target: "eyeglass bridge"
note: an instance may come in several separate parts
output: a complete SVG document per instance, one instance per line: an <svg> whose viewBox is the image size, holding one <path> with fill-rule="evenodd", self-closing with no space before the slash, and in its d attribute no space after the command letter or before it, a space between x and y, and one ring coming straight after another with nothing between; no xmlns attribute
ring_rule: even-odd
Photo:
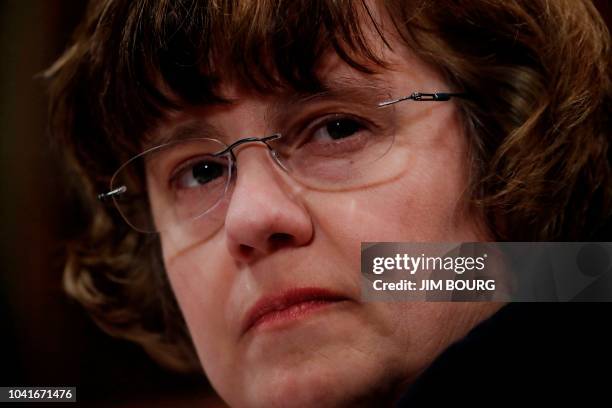
<svg viewBox="0 0 612 408"><path fill-rule="evenodd" d="M232 159L236 160L233 151L234 148L242 144L253 142L263 142L269 149L274 150L266 142L274 140L281 138L283 136L279 133L277 133L272 135L260 138L254 137L249 137L237 140L233 143L223 150L219 152L214 154L214 156L221 156L228 153L229 151L232 156Z"/></svg>

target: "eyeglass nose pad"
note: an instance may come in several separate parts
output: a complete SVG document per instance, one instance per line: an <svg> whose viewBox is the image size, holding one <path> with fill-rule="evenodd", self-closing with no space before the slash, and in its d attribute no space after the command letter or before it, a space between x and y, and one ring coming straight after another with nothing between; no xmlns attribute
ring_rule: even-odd
<svg viewBox="0 0 612 408"><path fill-rule="evenodd" d="M273 159L285 172L289 173L289 170L283 163L280 159L277 152L270 146L266 144L268 146L270 154Z"/></svg>

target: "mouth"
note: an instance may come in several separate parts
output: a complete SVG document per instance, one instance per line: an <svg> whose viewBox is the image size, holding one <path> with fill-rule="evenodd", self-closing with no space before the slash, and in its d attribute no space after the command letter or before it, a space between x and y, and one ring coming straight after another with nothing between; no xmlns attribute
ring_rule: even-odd
<svg viewBox="0 0 612 408"><path fill-rule="evenodd" d="M348 300L346 296L321 288L300 288L289 290L274 296L264 296L251 307L246 315L243 326L243 334L254 329L268 327L276 326L303 318L307 315L336 303Z"/></svg>

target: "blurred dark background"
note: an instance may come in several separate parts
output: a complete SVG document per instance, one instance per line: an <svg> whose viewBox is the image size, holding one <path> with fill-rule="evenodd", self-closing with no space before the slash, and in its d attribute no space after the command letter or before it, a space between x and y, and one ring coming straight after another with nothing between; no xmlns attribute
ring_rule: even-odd
<svg viewBox="0 0 612 408"><path fill-rule="evenodd" d="M0 0L0 179L0 228L2 269L0 273L0 329L1 333L0 386L77 386L78 401L104 406L192 406L198 403L204 406L217 406L218 402L204 378L171 373L159 367L136 345L107 336L94 325L80 307L65 296L61 289L63 258L62 235L71 222L70 196L63 182L61 167L50 152L46 131L46 105L44 83L34 77L47 67L61 54L84 10L86 2L79 0ZM608 0L595 1L610 26L612 6Z"/></svg>

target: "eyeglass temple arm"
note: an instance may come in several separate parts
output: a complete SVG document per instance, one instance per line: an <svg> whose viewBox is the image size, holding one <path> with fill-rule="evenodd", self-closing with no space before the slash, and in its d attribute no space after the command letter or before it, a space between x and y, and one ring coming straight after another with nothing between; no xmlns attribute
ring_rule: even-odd
<svg viewBox="0 0 612 408"><path fill-rule="evenodd" d="M389 100L378 103L378 107L382 107L397 103L405 100L424 101L447 101L454 97L459 97L464 98L468 96L464 93L451 93L445 92L431 93L427 93L415 92L411 94L411 95L391 100Z"/></svg>
<svg viewBox="0 0 612 408"><path fill-rule="evenodd" d="M127 187L125 186L121 186L117 188L108 192L99 194L98 195L97 197L99 201L106 202L110 200L113 196L119 196L123 194L127 191Z"/></svg>

